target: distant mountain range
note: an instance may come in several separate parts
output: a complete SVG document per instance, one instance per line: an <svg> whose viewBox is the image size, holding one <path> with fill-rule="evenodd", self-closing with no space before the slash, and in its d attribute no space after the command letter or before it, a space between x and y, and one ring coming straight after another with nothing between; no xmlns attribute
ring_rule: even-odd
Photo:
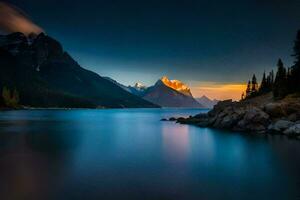
<svg viewBox="0 0 300 200"><path fill-rule="evenodd" d="M68 53L64 51L62 46L59 42L43 33L34 36L28 37L21 33L14 33L7 35L0 35L0 64L1 68L0 79L0 89L6 87L12 90L16 89L18 91L21 105L33 107L57 107L80 108L86 107L91 108L101 107L108 108L137 107L158 107L158 106L129 92L112 81L102 77L95 73L81 67Z"/></svg>
<svg viewBox="0 0 300 200"><path fill-rule="evenodd" d="M215 99L212 100L207 97L204 95L202 97L198 98L196 98L197 101L206 108L213 108L219 101Z"/></svg>
<svg viewBox="0 0 300 200"><path fill-rule="evenodd" d="M189 87L185 84L178 80L170 80L165 76L158 80L153 86L147 87L141 83L137 83L133 86L125 86L108 77L102 77L95 73L81 67L68 53L64 51L62 46L59 42L43 33L28 37L21 33L13 33L6 35L0 35L0 63L1 67L0 80L0 91L5 87L12 91L17 90L19 94L20 100L19 104L30 107L54 107L77 108L115 108L148 107L204 107L211 108L217 101L211 100L204 96L197 99L194 98Z"/></svg>
<svg viewBox="0 0 300 200"><path fill-rule="evenodd" d="M179 80L170 80L165 76L156 82L153 86L147 87L141 83L137 83L133 86L129 86L127 87L113 80L111 81L118 85L125 90L130 92L146 100L162 107L185 107L196 108L205 107L201 103L197 102L192 95L190 88Z"/></svg>

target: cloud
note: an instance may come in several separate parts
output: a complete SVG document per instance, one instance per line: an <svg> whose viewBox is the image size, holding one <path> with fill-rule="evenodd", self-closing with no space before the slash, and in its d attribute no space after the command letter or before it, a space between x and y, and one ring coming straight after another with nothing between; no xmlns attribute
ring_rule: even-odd
<svg viewBox="0 0 300 200"><path fill-rule="evenodd" d="M15 7L6 3L2 2L0 2L0 32L2 33L21 32L27 35L31 34L29 33L34 33L38 34L45 31L43 29L31 21L22 11Z"/></svg>

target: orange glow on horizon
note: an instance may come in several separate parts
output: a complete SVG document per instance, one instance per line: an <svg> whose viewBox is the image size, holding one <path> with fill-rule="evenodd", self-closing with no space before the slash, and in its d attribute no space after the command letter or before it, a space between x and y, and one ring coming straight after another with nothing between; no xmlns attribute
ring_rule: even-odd
<svg viewBox="0 0 300 200"><path fill-rule="evenodd" d="M225 100L225 99L240 100L241 98L241 94L245 91L246 87L246 84L238 83L221 83L209 82L205 82L203 83L199 83L195 85L191 88L195 97L200 97L204 95L210 98L210 99Z"/></svg>

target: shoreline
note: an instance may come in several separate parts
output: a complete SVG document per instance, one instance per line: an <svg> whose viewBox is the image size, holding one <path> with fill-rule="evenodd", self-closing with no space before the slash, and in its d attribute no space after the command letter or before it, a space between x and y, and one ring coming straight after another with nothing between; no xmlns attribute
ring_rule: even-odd
<svg viewBox="0 0 300 200"><path fill-rule="evenodd" d="M64 110L105 110L130 109L161 109L159 110L168 109L179 109L177 110L184 109L197 109L202 110L200 109L206 110L210 110L213 108L195 108L177 107L162 107L158 108L144 107L131 107L109 108L69 108L53 107L49 107L45 108L41 107L23 107L21 108L0 108L0 112L3 111L10 111L27 110Z"/></svg>
<svg viewBox="0 0 300 200"><path fill-rule="evenodd" d="M175 121L176 123L185 124L218 129L223 130L227 130L235 132L266 134L280 134L300 139L300 96L291 95L281 100L274 101L271 94L265 95L238 102L234 102L231 100L226 100L218 103L213 109L206 113L201 113L197 115L186 118L178 118L162 119L162 121Z"/></svg>

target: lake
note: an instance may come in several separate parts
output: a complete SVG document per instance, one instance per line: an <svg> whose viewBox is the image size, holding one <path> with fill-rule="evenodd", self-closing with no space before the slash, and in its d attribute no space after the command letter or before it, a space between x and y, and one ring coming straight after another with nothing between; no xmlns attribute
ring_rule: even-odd
<svg viewBox="0 0 300 200"><path fill-rule="evenodd" d="M53 199L57 200L96 199L131 199L167 200L178 199L182 200L219 199L290 199L300 199L300 141L277 135L267 135L243 134L160 121L161 118L187 116L208 111L199 109L113 109L109 110L54 110L8 111L0 113L0 199L6 200L25 199Z"/></svg>

